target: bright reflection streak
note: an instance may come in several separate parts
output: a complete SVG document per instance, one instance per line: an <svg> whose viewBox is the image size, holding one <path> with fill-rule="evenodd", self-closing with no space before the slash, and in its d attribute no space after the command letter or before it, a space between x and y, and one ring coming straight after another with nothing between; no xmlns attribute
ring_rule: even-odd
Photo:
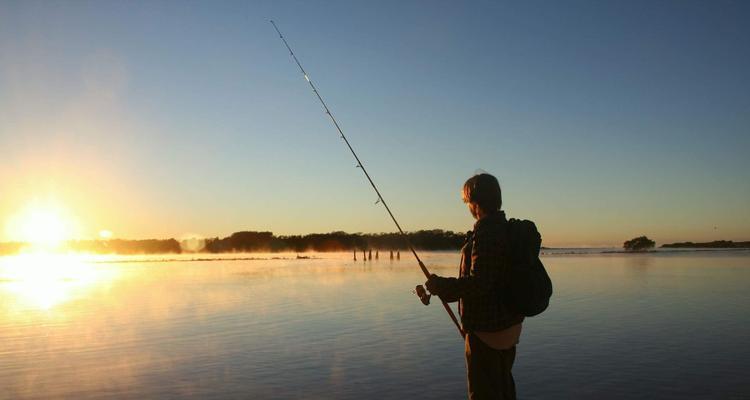
<svg viewBox="0 0 750 400"><path fill-rule="evenodd" d="M105 266L88 263L80 256L75 255L31 253L17 256L0 258L0 291L7 291L15 301L17 307L21 309L28 309L49 310L61 304L83 295L100 283L110 281L116 277L117 270Z"/></svg>

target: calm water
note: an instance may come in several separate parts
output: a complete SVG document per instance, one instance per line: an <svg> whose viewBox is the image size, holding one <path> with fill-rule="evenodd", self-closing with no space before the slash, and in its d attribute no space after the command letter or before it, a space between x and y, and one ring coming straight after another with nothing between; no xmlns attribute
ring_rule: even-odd
<svg viewBox="0 0 750 400"><path fill-rule="evenodd" d="M440 305L423 306L410 290L425 279L411 260L354 262L347 255L318 254L319 259L86 263L70 258L0 258L0 399L51 398L166 398L465 399L463 343ZM750 254L743 251L638 255L611 254L551 255L543 257L555 284L554 302L546 313L526 321L514 371L521 399L685 399L750 399ZM436 273L455 275L458 259L455 254L425 253L426 262Z"/></svg>

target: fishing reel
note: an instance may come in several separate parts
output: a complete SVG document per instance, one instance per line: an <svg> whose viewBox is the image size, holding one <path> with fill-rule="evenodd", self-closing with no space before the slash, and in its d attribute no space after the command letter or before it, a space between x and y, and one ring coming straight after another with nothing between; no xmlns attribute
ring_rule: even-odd
<svg viewBox="0 0 750 400"><path fill-rule="evenodd" d="M430 304L430 300L431 296L424 287L423 285L417 285L414 290L413 293L415 293L419 298L422 303L426 306Z"/></svg>

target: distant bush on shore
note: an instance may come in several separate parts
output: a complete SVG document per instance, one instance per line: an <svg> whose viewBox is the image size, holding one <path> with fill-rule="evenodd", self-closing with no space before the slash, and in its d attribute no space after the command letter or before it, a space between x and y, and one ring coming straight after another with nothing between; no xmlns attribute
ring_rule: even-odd
<svg viewBox="0 0 750 400"><path fill-rule="evenodd" d="M645 236L640 236L642 237L637 237L627 241L623 242L623 248L627 251L644 251L651 248L655 247L655 241L651 240Z"/></svg>

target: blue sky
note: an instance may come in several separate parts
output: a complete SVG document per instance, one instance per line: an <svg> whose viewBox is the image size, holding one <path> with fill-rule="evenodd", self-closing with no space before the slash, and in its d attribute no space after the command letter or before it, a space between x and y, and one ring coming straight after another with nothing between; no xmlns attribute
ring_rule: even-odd
<svg viewBox="0 0 750 400"><path fill-rule="evenodd" d="M241 229L268 229L280 234L333 231L368 232L393 231L393 226L308 87L267 19L275 20L323 95L405 229L441 228L464 231L473 223L458 194L463 181L480 168L496 175L502 183L507 213L537 221L547 245L610 245L644 233L659 242L725 239L750 240L750 131L750 6L743 2L426 2L3 2L0 6L0 147L4 159L0 179L0 221L32 199L53 199L77 218L81 238L107 228L120 237L222 236Z"/></svg>

